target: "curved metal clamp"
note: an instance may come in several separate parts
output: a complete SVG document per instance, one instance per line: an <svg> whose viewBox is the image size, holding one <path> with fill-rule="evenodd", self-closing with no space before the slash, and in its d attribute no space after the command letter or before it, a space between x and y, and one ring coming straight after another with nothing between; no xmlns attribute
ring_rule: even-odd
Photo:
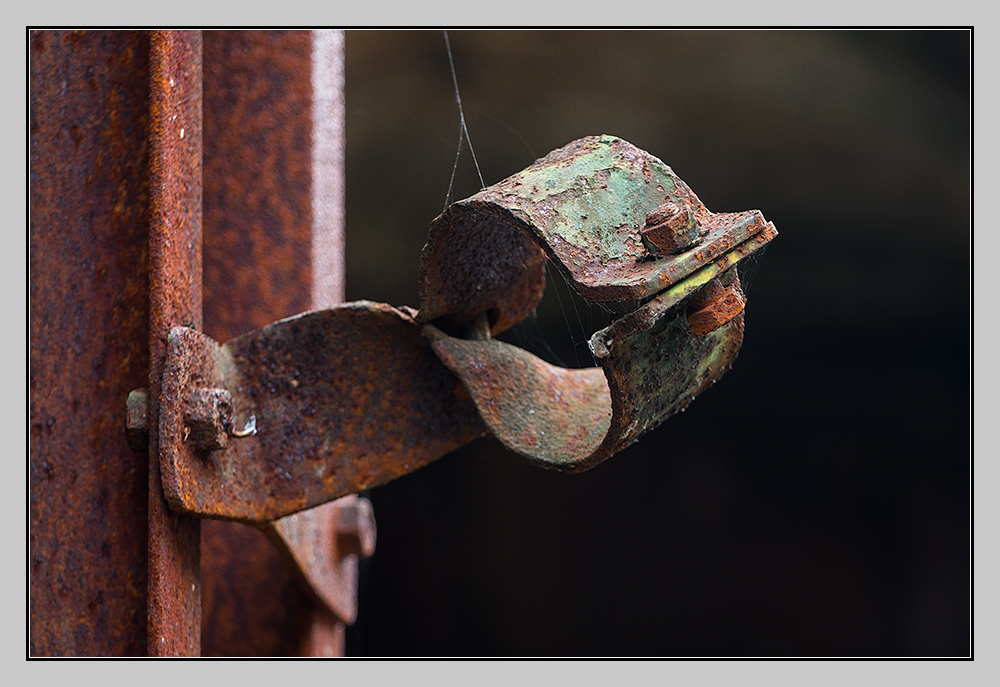
<svg viewBox="0 0 1000 687"><path fill-rule="evenodd" d="M193 330L178 328L170 334L160 413L161 469L166 497L174 509L209 517L262 523L388 482L490 432L512 450L544 466L577 472L599 463L686 406L729 368L742 342L744 300L734 266L778 233L758 212L712 214L665 163L619 138L600 136L581 139L551 153L523 171L452 206L433 223L421 260L419 311L363 301L285 319L221 344ZM640 300L643 304L591 337L590 347L602 367L578 370L555 367L518 348L489 338L531 314L541 297L549 259L584 298L597 301Z"/></svg>
<svg viewBox="0 0 1000 687"><path fill-rule="evenodd" d="M578 472L600 463L687 405L731 366L742 341L744 300L734 265L776 236L776 229L757 212L713 214L662 161L616 137L600 136L581 139L549 154L522 172L451 206L433 225L422 257L420 321L434 323L424 330L442 361L462 380L488 427L509 448L541 465ZM530 314L542 296L545 260L551 260L580 295L591 301L645 300L642 305L592 336L589 347L602 367L575 371L553 366L518 348L498 341L466 340L444 335L441 331L463 332L485 315L493 336Z"/></svg>

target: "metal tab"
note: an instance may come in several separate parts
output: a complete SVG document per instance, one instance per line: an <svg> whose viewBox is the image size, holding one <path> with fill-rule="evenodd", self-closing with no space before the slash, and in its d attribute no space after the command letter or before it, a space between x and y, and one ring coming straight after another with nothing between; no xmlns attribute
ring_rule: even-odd
<svg viewBox="0 0 1000 687"><path fill-rule="evenodd" d="M485 434L486 429L471 402L456 395L457 381L437 358L410 312L382 304L361 301L293 317L248 333L222 345L191 329L175 328L170 334L160 423L163 482L168 501L176 510L217 518L255 522L271 520L390 481L416 469ZM190 441L182 400L195 388L226 388L233 398L232 426L237 433L253 425L257 432L230 440L227 449L200 452Z"/></svg>
<svg viewBox="0 0 1000 687"><path fill-rule="evenodd" d="M355 495L349 495L317 507L308 509L264 524L260 527L277 546L291 556L309 587L338 618L348 624L353 624L357 616L357 588L359 557L369 557L374 553L376 530L373 508L369 500Z"/></svg>

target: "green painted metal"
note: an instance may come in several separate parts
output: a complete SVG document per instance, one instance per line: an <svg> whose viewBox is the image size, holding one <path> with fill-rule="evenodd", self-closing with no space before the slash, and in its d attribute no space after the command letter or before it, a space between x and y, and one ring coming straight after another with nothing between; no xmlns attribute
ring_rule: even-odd
<svg viewBox="0 0 1000 687"><path fill-rule="evenodd" d="M598 464L681 410L729 369L739 350L743 334L742 307L721 317L717 328L696 334L687 318L689 299L717 278L738 292L735 265L778 234L759 212L712 214L663 161L612 135L579 139L535 162L532 166L454 205L434 222L422 259L420 320L429 323L424 330L439 357L463 382L488 427L508 448L546 467L578 472ZM601 369L571 370L555 367L516 347L496 341L467 340L470 326L486 313L494 335L529 314L541 299L545 258L552 261L581 296L594 301L649 300L591 337L591 347ZM650 248L642 235L648 221L661 221L664 204L674 205L699 229L695 245L671 256ZM520 281L498 268L521 260Z"/></svg>

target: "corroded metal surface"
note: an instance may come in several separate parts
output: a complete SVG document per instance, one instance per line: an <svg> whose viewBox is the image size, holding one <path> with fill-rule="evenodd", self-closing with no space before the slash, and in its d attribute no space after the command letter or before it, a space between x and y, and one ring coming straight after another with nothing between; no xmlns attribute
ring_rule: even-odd
<svg viewBox="0 0 1000 687"><path fill-rule="evenodd" d="M556 367L519 348L499 341L472 341L437 335L430 324L426 328L442 361L460 377L491 431L510 449L542 465L568 471L586 470L621 450L673 414L687 407L696 395L719 379L734 361L743 338L742 316L701 336L695 335L687 321L685 307L672 308L694 289L684 281L662 299L668 303L660 317L637 314L593 335L592 346L601 367L579 370Z"/></svg>
<svg viewBox="0 0 1000 687"><path fill-rule="evenodd" d="M453 320L468 321L487 311L494 334L528 316L540 300L544 281L544 258L548 256L582 297L598 302L648 298L677 283L769 225L758 211L720 214L709 212L689 187L659 159L612 135L581 138L538 160L528 168L450 207L433 224L421 258L420 290L421 296L420 321L435 323L454 330ZM697 244L675 255L657 256L648 250L641 235L648 216L667 202L690 211L702 237Z"/></svg>
<svg viewBox="0 0 1000 687"><path fill-rule="evenodd" d="M31 654L36 655L133 655L145 653L148 628L152 654L197 653L197 521L176 517L150 489L149 461L128 450L126 440L146 451L151 417L161 406L128 392L160 379L162 357L150 369L149 352L161 355L170 325L200 326L200 79L199 32L155 33L152 54L155 72L150 94L150 32L33 32L31 34L31 292ZM275 171L298 159L244 215L278 218L261 226L253 262L241 266L244 283L216 292L214 314L260 317L235 334L306 308L331 304L342 287L341 144L342 111L309 112L311 89L323 93L311 99L315 109L336 105L343 64L312 68L313 60L336 57L334 34L240 32L250 47L212 65L232 73L230 84L257 72L247 56L266 57L279 66L245 88L257 101L242 101L242 121L225 120L215 139L223 156L243 144L244 156L227 158L209 174L230 209L245 207L239 193L260 181L253 157L265 159ZM246 583L248 562L263 573L245 590L254 610L268 605L264 594L276 595L266 621L243 606L234 609L234 626L259 650L263 624L278 629L269 654L343 651L343 623L304 589L300 575L262 535L226 540L229 552L267 551L251 560L244 557L218 576L233 586ZM296 305L275 314L247 284L264 284L272 301L305 293ZM238 252L225 234L213 265L224 264ZM150 224L155 264L152 336L150 332ZM310 242L314 247L294 254L275 249L279 241ZM306 213L269 212L277 202L313 210L311 227ZM227 85L206 91L220 97L205 107L226 109ZM210 285L231 283L237 271L222 269ZM314 178L301 186L302 153ZM155 179L154 213L150 214L150 177ZM326 271L313 280L309 265ZM233 140L252 128L245 142ZM226 642L211 641L213 652ZM283 271L271 269L283 259Z"/></svg>
<svg viewBox="0 0 1000 687"><path fill-rule="evenodd" d="M200 328L202 310L201 271L201 248L202 60L200 31L165 31L152 33L150 56L150 362L149 385L151 395L149 444L148 651L150 655L198 655L200 651L201 601L199 565L200 555L200 520L170 509L165 502L161 482L159 454L162 440L160 418L162 383L168 336L173 326Z"/></svg>
<svg viewBox="0 0 1000 687"><path fill-rule="evenodd" d="M303 586L301 576L281 552L258 528L240 523L205 520L203 524L202 543L203 559L203 598L202 653L206 656L296 656L302 653L302 646L308 636L318 602Z"/></svg>
<svg viewBox="0 0 1000 687"><path fill-rule="evenodd" d="M492 324L520 320L534 306L532 289L523 281L492 276L515 255L528 255L533 244L539 244L581 295L595 301L653 297L591 338L591 349L602 369L572 370L555 367L518 348L499 342L450 337L431 324L425 329L442 361L459 376L491 431L510 449L544 466L578 472L600 463L685 407L730 367L742 343L744 301L734 270L736 263L772 239L778 232L757 212L712 214L664 163L620 139L603 136L580 139L542 158L526 170L450 207L434 224L421 262L421 321L432 322L453 335L462 331L455 321L470 323L487 312ZM504 256L499 267L469 239L494 235L503 236ZM691 298L707 287L712 292L691 303ZM524 269L529 273L538 269L525 260ZM678 236L655 238L661 230ZM727 287L715 294L720 279ZM652 233L654 250L645 241Z"/></svg>
<svg viewBox="0 0 1000 687"><path fill-rule="evenodd" d="M167 442L161 457L168 500L180 511L258 523L390 481L481 435L484 424L510 449L546 467L578 472L600 463L685 407L730 368L742 342L744 300L735 271L736 264L772 239L777 231L756 212L713 215L661 162L618 138L591 136L550 154L522 173L451 207L434 225L422 261L421 288L426 299L420 312L363 301L282 320L221 345L189 330L174 329L164 384L177 399L197 388L226 388L233 396L232 429L255 427L257 435L234 442L229 449L198 453L187 440L190 433L179 406L164 410L173 419L160 427ZM522 349L489 338L533 305L546 254L588 295L605 299L653 296L593 336L589 345L601 368L573 370L550 365ZM686 251L671 255L646 253L639 232L683 215L676 207L692 208L680 229L699 226L700 240ZM623 245L633 246L631 255L615 251ZM564 219L580 216L581 227ZM627 218L643 217L643 228Z"/></svg>
<svg viewBox="0 0 1000 687"><path fill-rule="evenodd" d="M129 448L123 428L124 403L130 390L148 384L148 135L149 41L146 32L32 31L29 36L30 121L29 268L29 654L33 656L136 656L146 652L146 528L148 459Z"/></svg>
<svg viewBox="0 0 1000 687"><path fill-rule="evenodd" d="M700 241L700 226L695 215L689 207L679 205L672 200L667 200L647 216L645 225L640 232L644 246L654 256L675 254L687 249Z"/></svg>
<svg viewBox="0 0 1000 687"><path fill-rule="evenodd" d="M204 197L205 250L204 269L206 331L221 341L313 307L310 294L312 201L311 31L213 31L205 33L204 99L205 117Z"/></svg>
<svg viewBox="0 0 1000 687"><path fill-rule="evenodd" d="M563 464L562 456L588 455L595 451L607 433L611 417L611 399L607 381L601 369L573 370L554 366L518 347L496 340L467 340L447 336L432 325L427 325L424 332L434 343L434 349L440 358L463 382L484 420L496 437L512 450L545 463Z"/></svg>
<svg viewBox="0 0 1000 687"><path fill-rule="evenodd" d="M301 311L331 306L343 301L343 32L337 31L214 31L204 33L204 98L205 120L204 167L204 250L205 332L221 342ZM329 519L313 508L282 521L277 543L239 523L206 519L202 524L203 643L206 654L258 656L305 655L342 655L345 624L323 603L306 570L299 570L295 560L318 561L307 546L315 534L318 541L338 537ZM356 589L356 568L337 566L337 583ZM292 540L302 545L294 556Z"/></svg>
<svg viewBox="0 0 1000 687"><path fill-rule="evenodd" d="M265 524L262 529L280 546L285 547L310 587L336 616L347 624L353 624L357 615L357 586L359 554L369 556L374 552L375 534L374 512L369 500L352 495Z"/></svg>
<svg viewBox="0 0 1000 687"><path fill-rule="evenodd" d="M725 282L718 278L711 281L688 301L687 319L695 335L704 335L722 326L743 312L746 303L739 280L738 275L733 269L722 276L729 279Z"/></svg>
<svg viewBox="0 0 1000 687"><path fill-rule="evenodd" d="M457 202L435 221L421 258L420 282L421 306L420 321L435 321L438 326L449 333L463 337L483 312L488 315L491 334L495 335L509 328L531 313L541 299L545 286L545 253L514 224L500 220L488 213L478 214Z"/></svg>
<svg viewBox="0 0 1000 687"><path fill-rule="evenodd" d="M164 376L164 398L180 398L191 387L228 388L234 399L233 428L256 427L256 435L234 440L227 450L199 454L186 441L182 404L165 404L159 427L164 440L161 455L164 489L171 506L179 511L218 518L257 522L270 520L387 482L412 471L481 436L486 432L473 404L458 395L456 380L437 358L412 313L386 305L361 301L280 321L221 345L191 329L175 328L170 334L170 350Z"/></svg>

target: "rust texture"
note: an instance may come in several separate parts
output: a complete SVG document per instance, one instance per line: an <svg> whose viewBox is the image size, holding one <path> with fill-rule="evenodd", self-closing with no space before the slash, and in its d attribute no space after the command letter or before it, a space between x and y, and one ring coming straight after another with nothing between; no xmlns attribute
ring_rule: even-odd
<svg viewBox="0 0 1000 687"><path fill-rule="evenodd" d="M410 311L361 300L328 310L308 312L249 333L221 345L190 329L176 328L171 332L168 359L164 375L164 396L181 397L194 387L228 388L234 399L233 428L256 427L256 434L233 440L229 449L207 453L196 451L186 439L187 433L181 405L165 406L161 420L163 488L173 508L194 514L252 522L272 520L327 501L385 483L410 472L485 434L485 428L472 403L457 394L454 376L440 362Z"/></svg>
<svg viewBox="0 0 1000 687"><path fill-rule="evenodd" d="M203 524L203 624L202 653L206 656L296 656L303 653L302 646L309 633L317 603L302 586L291 565L260 530L246 525L206 520ZM215 524L226 527L212 529Z"/></svg>
<svg viewBox="0 0 1000 687"><path fill-rule="evenodd" d="M644 246L654 256L676 254L689 248L700 240L700 227L694 214L688 206L681 207L671 200L667 200L646 217L645 227L640 231Z"/></svg>
<svg viewBox="0 0 1000 687"><path fill-rule="evenodd" d="M313 591L319 596L325 606L347 624L353 624L357 615L357 580L359 555L370 555L374 552L375 536L374 510L367 499L352 495L269 523L264 529L281 546L285 546ZM310 521L307 527L298 526L304 517Z"/></svg>
<svg viewBox="0 0 1000 687"><path fill-rule="evenodd" d="M540 300L544 281L544 255L548 256L580 295L592 301L618 301L649 298L679 282L764 229L768 225L758 210L740 213L711 213L673 171L657 158L614 136L591 136L573 142L536 161L532 166L450 207L433 224L421 258L420 291L421 297L420 320L455 330L454 319L464 323L487 311L494 334L528 316ZM676 255L654 255L648 250L641 234L648 216L666 203L690 209L702 240Z"/></svg>
<svg viewBox="0 0 1000 687"><path fill-rule="evenodd" d="M521 228L490 213L480 213L468 210L465 205L453 204L442 216L435 220L421 259L420 285L421 301L420 320L433 322L447 333L462 337L467 336L481 314L487 313L491 334L495 335L511 327L532 312L541 299L545 286L545 253Z"/></svg>
<svg viewBox="0 0 1000 687"><path fill-rule="evenodd" d="M489 428L507 447L541 465L568 471L583 471L603 461L690 404L695 396L719 379L731 365L742 343L744 299L732 270L736 263L772 239L777 231L756 211L722 214L710 213L692 192L662 161L616 137L598 136L577 140L535 162L530 168L453 205L435 222L421 260L421 321L435 323L425 329L442 361L460 378ZM555 367L512 345L492 340L466 340L454 321L471 323L485 311L492 322L505 323L524 318L537 301L529 281L493 275L520 260L526 274L536 271L535 263L521 258L540 245L581 295L595 301L653 297L591 338L591 349L602 369L571 370ZM496 262L463 237L503 236L490 246L502 255ZM689 299L708 287L711 292L689 309ZM651 236L661 243L651 252L645 239ZM662 241L657 232L672 232L671 241ZM713 293L720 280L728 286Z"/></svg>
<svg viewBox="0 0 1000 687"><path fill-rule="evenodd" d="M29 654L36 656L132 656L146 653L146 559L147 459L129 448L122 423L128 391L146 385L148 374L148 133L149 41L145 32L35 32L29 36L30 197L29 520Z"/></svg>
<svg viewBox="0 0 1000 687"><path fill-rule="evenodd" d="M572 225L561 217L578 215L579 193L555 193L533 206L539 187L589 189L614 186L606 205L589 209L602 221L662 215L665 202L696 206L698 198L658 160L618 138L594 137L577 141L534 164L527 183L505 181L455 205L433 226L422 264L421 285L432 302L420 311L361 301L282 320L222 344L183 327L172 330L164 381L165 395L183 399L200 387L226 389L232 396L231 433L243 435L224 450L206 451L189 440L190 424L178 404L163 408L161 465L166 495L174 509L210 517L261 523L398 478L483 434L485 424L508 448L543 466L574 472L592 468L687 406L729 369L742 343L744 300L735 271L737 264L776 236L776 230L755 211L717 216L702 208L698 225L707 228L703 244L671 257L649 255L632 263L637 275L615 268L601 273L583 270L590 293L605 298L633 293L621 285L669 281L671 285L591 337L590 347L601 369L573 370L554 366L519 348L489 338L490 328L509 316L495 311L519 302L499 292L525 285L518 277L535 271L534 253L521 249L542 237L544 251L558 261L565 236L588 248L576 265L604 264L623 239L640 246L638 224L617 224L615 233L597 224ZM489 245L508 254L494 262L480 248L486 226L505 236ZM474 260L485 260L483 288L473 288ZM687 189L664 202L663 188ZM477 241L461 240L465 226Z"/></svg>
<svg viewBox="0 0 1000 687"><path fill-rule="evenodd" d="M224 389L210 388L190 388L185 393L182 400L184 411L184 421L186 441L197 450L208 451L223 449L229 445L229 438L232 431L233 400L230 393Z"/></svg>
<svg viewBox="0 0 1000 687"><path fill-rule="evenodd" d="M167 339L172 327L201 328L202 318L202 217L202 37L200 31L156 31L151 35L149 105L150 129L150 362L149 385L151 398L149 443L148 654L160 656L200 654L201 601L200 574L200 520L169 509L164 499L160 471L161 432L159 412Z"/></svg>
<svg viewBox="0 0 1000 687"><path fill-rule="evenodd" d="M719 279L714 279L691 298L688 303L687 320L696 336L706 334L722 326L744 311L745 301L737 274L732 270L723 275L731 277L729 283L725 284Z"/></svg>
<svg viewBox="0 0 1000 687"><path fill-rule="evenodd" d="M343 300L343 33L333 31L213 31L204 33L204 253L205 331L221 342L307 309L331 306ZM315 569L298 570L289 540L269 539L249 525L208 519L202 525L203 651L207 656L343 655L345 624L328 609L303 577ZM281 528L296 543L306 545L318 527L321 537L337 537L325 512L333 503L300 513ZM353 589L355 584L348 568L339 566L340 578ZM303 545L297 549L299 560L318 561Z"/></svg>
<svg viewBox="0 0 1000 687"><path fill-rule="evenodd" d="M312 308L312 200L311 31L213 31L205 33L204 77L205 141L204 174L204 287L206 332L222 342L274 321Z"/></svg>
<svg viewBox="0 0 1000 687"><path fill-rule="evenodd" d="M601 369L576 370L557 367L518 347L496 340L466 340L447 336L431 325L426 325L425 334L434 341L434 349L442 361L461 378L484 420L495 436L509 448L545 463L562 464L561 456L589 455L597 449L607 433L611 417L611 399L607 381Z"/></svg>

